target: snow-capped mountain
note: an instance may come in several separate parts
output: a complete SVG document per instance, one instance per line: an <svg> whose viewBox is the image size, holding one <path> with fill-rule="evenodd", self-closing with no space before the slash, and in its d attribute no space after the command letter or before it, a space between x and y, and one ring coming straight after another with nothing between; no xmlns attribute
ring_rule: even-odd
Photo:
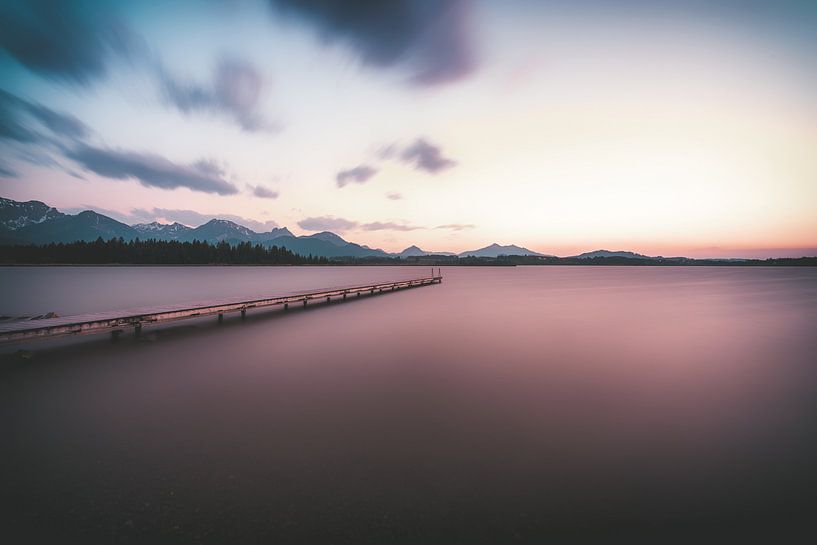
<svg viewBox="0 0 817 545"><path fill-rule="evenodd" d="M177 222L170 224L163 224L155 221L150 223L145 223L132 225L132 228L139 233L140 238L145 239L170 240L177 240L181 238L188 232L193 229Z"/></svg>
<svg viewBox="0 0 817 545"><path fill-rule="evenodd" d="M18 202L10 199L0 198L0 227L4 228L11 231L15 231L33 224L37 224L64 216L64 214L40 201L36 201Z"/></svg>

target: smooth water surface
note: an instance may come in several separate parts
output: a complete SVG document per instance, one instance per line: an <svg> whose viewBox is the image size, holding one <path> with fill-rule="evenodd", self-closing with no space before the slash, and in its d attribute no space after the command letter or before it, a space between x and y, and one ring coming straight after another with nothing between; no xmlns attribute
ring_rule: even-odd
<svg viewBox="0 0 817 545"><path fill-rule="evenodd" d="M417 544L719 541L756 538L797 542L811 525L817 494L817 268L607 267L444 268L443 284L304 309L250 313L246 322L231 316L220 326L211 318L151 330L142 338L113 343L105 336L0 347L1 531L15 543L339 543ZM0 315L19 316L53 311L68 314L428 275L429 268L367 267L59 267L0 269Z"/></svg>

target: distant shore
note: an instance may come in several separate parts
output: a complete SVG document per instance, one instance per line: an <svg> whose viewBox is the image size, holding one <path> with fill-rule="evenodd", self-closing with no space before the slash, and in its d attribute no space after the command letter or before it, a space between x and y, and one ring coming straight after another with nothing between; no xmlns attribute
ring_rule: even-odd
<svg viewBox="0 0 817 545"><path fill-rule="evenodd" d="M223 241L217 244L197 241L191 242L144 240L125 241L121 239L100 240L90 242L84 241L38 245L0 244L0 265L19 266L158 266L291 266L295 265L306 266L423 266L427 267L482 266L725 266L734 267L757 266L817 266L817 257L757 259L696 259L684 257L650 257L637 254L562 257L539 255L500 255L488 257L444 255L340 257L328 257L321 255L301 255L282 247L248 243L231 244Z"/></svg>

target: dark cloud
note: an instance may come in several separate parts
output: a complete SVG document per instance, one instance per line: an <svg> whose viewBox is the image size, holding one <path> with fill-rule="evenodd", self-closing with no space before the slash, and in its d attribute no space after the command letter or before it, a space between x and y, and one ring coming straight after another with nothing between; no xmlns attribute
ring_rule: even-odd
<svg viewBox="0 0 817 545"><path fill-rule="evenodd" d="M257 232L264 232L279 227L278 223L274 221L263 222L231 214L205 214L193 210L181 209L151 208L153 209L133 209L127 219L122 220L130 223L159 221L158 220L174 222L178 222L193 227L202 225L213 219L225 219L247 227Z"/></svg>
<svg viewBox="0 0 817 545"><path fill-rule="evenodd" d="M273 199L277 199L279 196L279 192L275 191L259 185L255 186L248 186L251 190L254 196L261 198Z"/></svg>
<svg viewBox="0 0 817 545"><path fill-rule="evenodd" d="M334 231L344 231L353 229L357 227L358 223L353 221L331 216L324 216L320 217L308 217L298 222L298 226L307 231L323 231L327 230Z"/></svg>
<svg viewBox="0 0 817 545"><path fill-rule="evenodd" d="M38 139L37 134L27 121L23 114L24 106L23 101L14 95L0 90L0 138L21 142L32 142Z"/></svg>
<svg viewBox="0 0 817 545"><path fill-rule="evenodd" d="M386 198L390 200L400 200L403 198L401 193L397 192L390 192L386 193Z"/></svg>
<svg viewBox="0 0 817 545"><path fill-rule="evenodd" d="M77 118L69 114L60 113L50 109L40 104L26 103L26 108L29 114L38 120L45 126L55 134L75 139L84 139L90 134L90 128Z"/></svg>
<svg viewBox="0 0 817 545"><path fill-rule="evenodd" d="M79 144L65 151L66 156L75 161L87 170L103 176L115 179L134 179L146 186L167 189L186 187L195 191L225 195L238 193L237 188L225 180L223 169L211 161L200 161L190 165L180 165L158 155L147 153L130 152L122 150L98 148L83 144Z"/></svg>
<svg viewBox="0 0 817 545"><path fill-rule="evenodd" d="M98 1L79 2L60 0L3 0L0 4L0 47L28 69L48 77L84 84L104 74L108 57L112 54L128 55L133 44L133 38L128 29L113 17L108 9L109 3Z"/></svg>
<svg viewBox="0 0 817 545"><path fill-rule="evenodd" d="M441 149L419 137L414 143L403 150L400 157L404 162L413 163L416 169L420 170L424 170L432 174L436 174L457 164L456 162L450 159L443 157Z"/></svg>
<svg viewBox="0 0 817 545"><path fill-rule="evenodd" d="M378 171L378 170L366 165L358 165L357 167L339 172L336 176L336 184L341 188L351 182L362 184L372 178Z"/></svg>
<svg viewBox="0 0 817 545"><path fill-rule="evenodd" d="M373 222L364 224L361 226L363 230L372 231L386 230L399 231L411 231L421 229L423 229L423 227L414 226L392 222Z"/></svg>
<svg viewBox="0 0 817 545"><path fill-rule="evenodd" d="M0 89L0 137L25 143L45 140L39 129L43 126L56 136L63 136L72 139L82 139L90 135L90 129L79 119L69 114L57 112L38 103L32 102ZM40 127L34 126L37 123Z"/></svg>
<svg viewBox="0 0 817 545"><path fill-rule="evenodd" d="M285 13L291 13L316 26L322 38L328 41L340 40L347 43L358 53L365 64L379 68L406 65L412 71L411 81L420 85L435 85L458 80L470 74L476 66L468 25L472 2L467 0L305 0L268 0Z"/></svg>
<svg viewBox="0 0 817 545"><path fill-rule="evenodd" d="M436 227L436 229L446 229L450 230L459 231L467 229L471 229L477 227L473 224L447 224L441 225Z"/></svg>
<svg viewBox="0 0 817 545"><path fill-rule="evenodd" d="M280 127L266 119L260 111L260 103L266 84L263 76L252 64L238 59L223 59L215 68L211 82L207 85L183 81L157 62L158 71L163 93L167 102L185 114L198 111L206 111L224 115L232 119L246 132L275 131Z"/></svg>

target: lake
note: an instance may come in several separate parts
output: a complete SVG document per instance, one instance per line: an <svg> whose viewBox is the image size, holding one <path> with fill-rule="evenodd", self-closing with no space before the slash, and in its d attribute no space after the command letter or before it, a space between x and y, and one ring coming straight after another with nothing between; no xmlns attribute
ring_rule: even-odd
<svg viewBox="0 0 817 545"><path fill-rule="evenodd" d="M817 269L714 267L443 267L443 284L301 309L250 312L245 322L229 314L220 326L213 317L147 329L139 340L129 334L116 344L104 335L0 347L1 528L9 543L277 543L402 544L679 542L754 539L791 542L812 526L817 483ZM289 290L417 277L430 273L426 267L0 267L0 315L17 316L56 312L62 315L229 296L253 296Z"/></svg>

